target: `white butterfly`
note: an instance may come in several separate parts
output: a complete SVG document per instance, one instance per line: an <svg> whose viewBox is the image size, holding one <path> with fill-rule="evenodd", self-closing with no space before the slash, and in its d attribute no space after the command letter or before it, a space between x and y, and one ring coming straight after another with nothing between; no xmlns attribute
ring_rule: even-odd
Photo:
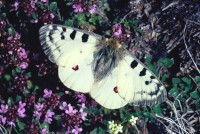
<svg viewBox="0 0 200 134"><path fill-rule="evenodd" d="M107 39L99 35L85 31L74 28L57 25L46 25L41 28L39 32L40 34L40 39L42 47L49 60L58 65L58 69L59 77L63 84L69 88L79 92L85 93L89 93L99 104L107 108L112 109L116 109L124 106L128 103L132 103L138 105L151 105L159 103L165 100L167 94L165 88L160 81L156 78L154 74L150 71L136 58L130 54L130 52L123 48L116 39L111 38Z"/></svg>

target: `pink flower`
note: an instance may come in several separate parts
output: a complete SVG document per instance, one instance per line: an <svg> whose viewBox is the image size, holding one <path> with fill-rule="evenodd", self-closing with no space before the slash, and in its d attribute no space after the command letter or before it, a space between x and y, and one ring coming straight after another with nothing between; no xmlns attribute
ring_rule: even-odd
<svg viewBox="0 0 200 134"><path fill-rule="evenodd" d="M26 111L24 107L26 106L26 103L22 103L20 100L19 105L17 112L18 116L23 118L24 116L25 118L25 111Z"/></svg>
<svg viewBox="0 0 200 134"><path fill-rule="evenodd" d="M38 103L34 105L36 106L35 107L37 111L41 111L43 109L44 105L45 104Z"/></svg>
<svg viewBox="0 0 200 134"><path fill-rule="evenodd" d="M118 37L120 37L122 33L122 28L120 24L115 24L113 27L114 31L113 29L114 33L113 34Z"/></svg>
<svg viewBox="0 0 200 134"><path fill-rule="evenodd" d="M61 106L59 108L62 110L66 110L68 106L66 102L63 102Z"/></svg>
<svg viewBox="0 0 200 134"><path fill-rule="evenodd" d="M96 9L97 11L96 7L98 7L94 4L90 6L89 7L89 12L92 14L96 13Z"/></svg>
<svg viewBox="0 0 200 134"><path fill-rule="evenodd" d="M47 112L45 116L45 120L44 121L50 124L52 121L52 116L56 114L50 110L47 110Z"/></svg>
<svg viewBox="0 0 200 134"><path fill-rule="evenodd" d="M84 120L86 120L87 113L83 111L83 108L81 108L79 112L81 113L81 118Z"/></svg>
<svg viewBox="0 0 200 134"><path fill-rule="evenodd" d="M34 116L39 120L42 114L41 112L35 111L34 112L33 116Z"/></svg>
<svg viewBox="0 0 200 134"><path fill-rule="evenodd" d="M46 3L48 1L46 0L42 0L40 1Z"/></svg>
<svg viewBox="0 0 200 134"><path fill-rule="evenodd" d="M70 105L72 104L68 104L68 109L65 110L65 113L69 115L73 115L77 113L77 110L76 109L72 109L74 108Z"/></svg>
<svg viewBox="0 0 200 134"><path fill-rule="evenodd" d="M49 134L49 133L48 129L45 128L44 127L40 133L41 134Z"/></svg>
<svg viewBox="0 0 200 134"><path fill-rule="evenodd" d="M44 93L43 97L46 98L50 98L52 94L52 91L47 89L44 89Z"/></svg>
<svg viewBox="0 0 200 134"><path fill-rule="evenodd" d="M75 127L72 131L73 134L79 134L79 132L82 132L82 128L80 128L77 126L75 126Z"/></svg>
<svg viewBox="0 0 200 134"><path fill-rule="evenodd" d="M7 118L0 115L0 123L1 123L5 124L7 119Z"/></svg>
<svg viewBox="0 0 200 134"><path fill-rule="evenodd" d="M25 69L28 67L28 63L24 62L23 61L20 65L20 68Z"/></svg>
<svg viewBox="0 0 200 134"><path fill-rule="evenodd" d="M12 5L15 7L15 11L18 10L19 6L19 2L18 1L14 1L16 2Z"/></svg>
<svg viewBox="0 0 200 134"><path fill-rule="evenodd" d="M79 11L79 13L83 12L83 10L80 4L75 4L73 5L74 11L74 12L78 13Z"/></svg>
<svg viewBox="0 0 200 134"><path fill-rule="evenodd" d="M11 126L15 126L14 127L16 126L14 122L12 121L11 120L8 124Z"/></svg>
<svg viewBox="0 0 200 134"><path fill-rule="evenodd" d="M6 113L8 110L8 105L7 104L5 105L1 104L0 114L1 113Z"/></svg>
<svg viewBox="0 0 200 134"><path fill-rule="evenodd" d="M28 57L27 56L25 49L24 49L20 47L17 51L18 53L18 55L20 59L24 59Z"/></svg>

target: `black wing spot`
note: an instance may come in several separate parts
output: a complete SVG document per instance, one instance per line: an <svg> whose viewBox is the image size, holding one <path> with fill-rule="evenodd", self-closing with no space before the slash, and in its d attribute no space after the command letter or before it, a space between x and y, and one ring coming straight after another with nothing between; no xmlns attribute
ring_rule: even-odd
<svg viewBox="0 0 200 134"><path fill-rule="evenodd" d="M70 37L73 41L76 35L76 30L75 30L70 34Z"/></svg>
<svg viewBox="0 0 200 134"><path fill-rule="evenodd" d="M143 68L139 75L140 76L145 76L146 74L146 70L147 69Z"/></svg>
<svg viewBox="0 0 200 134"><path fill-rule="evenodd" d="M63 36L64 32L61 32L61 39L64 40L65 38L65 37L64 34Z"/></svg>
<svg viewBox="0 0 200 134"><path fill-rule="evenodd" d="M66 32L66 28L64 27L62 28L63 32Z"/></svg>
<svg viewBox="0 0 200 134"><path fill-rule="evenodd" d="M82 37L82 42L87 42L88 40L89 35L87 34L83 34Z"/></svg>
<svg viewBox="0 0 200 134"><path fill-rule="evenodd" d="M150 82L149 81L145 81L145 84L148 85L149 85Z"/></svg>
<svg viewBox="0 0 200 134"><path fill-rule="evenodd" d="M133 62L132 60L130 67L131 65L131 67L133 70L136 66L137 68L138 63L135 59Z"/></svg>
<svg viewBox="0 0 200 134"><path fill-rule="evenodd" d="M155 76L151 75L153 76L150 76L151 79L155 79Z"/></svg>

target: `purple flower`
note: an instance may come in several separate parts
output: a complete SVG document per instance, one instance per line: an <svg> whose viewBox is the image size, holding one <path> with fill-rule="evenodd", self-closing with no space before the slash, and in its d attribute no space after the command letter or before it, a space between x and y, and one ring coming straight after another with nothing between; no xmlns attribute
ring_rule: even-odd
<svg viewBox="0 0 200 134"><path fill-rule="evenodd" d="M98 7L94 4L90 6L89 7L89 12L92 14L96 13L96 9L97 11L96 7Z"/></svg>
<svg viewBox="0 0 200 134"><path fill-rule="evenodd" d="M20 65L20 68L25 69L28 67L28 63L24 62L23 61Z"/></svg>
<svg viewBox="0 0 200 134"><path fill-rule="evenodd" d="M42 0L40 1L46 3L48 1L46 0Z"/></svg>
<svg viewBox="0 0 200 134"><path fill-rule="evenodd" d="M16 126L14 122L12 121L11 120L8 124L11 126L15 126L14 127Z"/></svg>
<svg viewBox="0 0 200 134"><path fill-rule="evenodd" d="M81 113L81 118L84 120L86 120L87 113L83 111L83 108L81 108L79 112Z"/></svg>
<svg viewBox="0 0 200 134"><path fill-rule="evenodd" d="M87 102L86 101L86 98L84 94L80 93L77 93L76 96L78 98L78 102L83 103Z"/></svg>
<svg viewBox="0 0 200 134"><path fill-rule="evenodd" d="M52 116L56 114L50 110L47 110L47 112L45 116L45 120L44 121L50 124L52 121Z"/></svg>
<svg viewBox="0 0 200 134"><path fill-rule="evenodd" d="M22 103L20 100L19 104L19 108L24 108L26 105L26 103Z"/></svg>
<svg viewBox="0 0 200 134"><path fill-rule="evenodd" d="M113 26L114 32L113 34L118 37L120 37L122 33L122 28L120 24L116 24Z"/></svg>
<svg viewBox="0 0 200 134"><path fill-rule="evenodd" d="M50 98L52 94L52 91L45 88L44 90L44 94L43 97L46 98Z"/></svg>
<svg viewBox="0 0 200 134"><path fill-rule="evenodd" d="M43 109L44 105L45 104L38 103L36 104L35 105L36 111L39 111Z"/></svg>
<svg viewBox="0 0 200 134"><path fill-rule="evenodd" d="M70 105L72 104L68 104L68 109L65 110L65 113L69 115L73 115L77 113L77 110L76 109L72 109L74 108Z"/></svg>
<svg viewBox="0 0 200 134"><path fill-rule="evenodd" d="M5 105L1 104L0 114L1 113L6 113L8 110L8 105L7 104Z"/></svg>
<svg viewBox="0 0 200 134"><path fill-rule="evenodd" d="M61 110L65 110L69 107L68 106L66 102L63 102L61 106L59 107Z"/></svg>
<svg viewBox="0 0 200 134"><path fill-rule="evenodd" d="M20 59L24 59L28 57L27 56L25 49L24 49L20 47L17 51L18 53L18 55Z"/></svg>
<svg viewBox="0 0 200 134"><path fill-rule="evenodd" d="M18 10L19 6L19 2L17 1L15 1L15 3L13 5L15 9L15 11Z"/></svg>
<svg viewBox="0 0 200 134"><path fill-rule="evenodd" d="M7 118L0 115L0 123L1 123L5 124L7 119Z"/></svg>
<svg viewBox="0 0 200 134"><path fill-rule="evenodd" d="M78 13L79 11L79 13L83 12L83 10L80 4L75 4L73 5L74 11L74 12Z"/></svg>
<svg viewBox="0 0 200 134"><path fill-rule="evenodd" d="M33 116L34 116L39 120L42 114L41 112L35 111L34 112Z"/></svg>
<svg viewBox="0 0 200 134"><path fill-rule="evenodd" d="M82 132L82 128L79 128L78 126L74 126L76 127L72 130L72 133L77 134L79 134L79 132Z"/></svg>
<svg viewBox="0 0 200 134"><path fill-rule="evenodd" d="M23 118L24 116L25 118L25 113L24 115L25 109L24 108L22 109L18 109L17 112L18 116Z"/></svg>
<svg viewBox="0 0 200 134"><path fill-rule="evenodd" d="M44 127L40 133L41 134L48 134L49 133L48 129L45 128Z"/></svg>
<svg viewBox="0 0 200 134"><path fill-rule="evenodd" d="M25 118L25 114L24 114L26 110L25 109L24 107L26 106L26 103L22 103L20 100L19 105L17 112L18 116L23 118L24 116Z"/></svg>

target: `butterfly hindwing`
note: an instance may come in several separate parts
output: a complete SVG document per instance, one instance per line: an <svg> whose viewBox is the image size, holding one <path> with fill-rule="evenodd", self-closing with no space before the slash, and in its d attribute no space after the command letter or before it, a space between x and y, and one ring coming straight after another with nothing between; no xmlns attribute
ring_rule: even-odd
<svg viewBox="0 0 200 134"><path fill-rule="evenodd" d="M91 97L95 99L98 103L107 108L112 109L116 109L124 106L129 102L127 101L121 97L119 95L117 92L117 69L115 68L110 75L100 81L94 83L94 84L91 91L90 92Z"/></svg>
<svg viewBox="0 0 200 134"><path fill-rule="evenodd" d="M117 69L118 67L118 77L117 84L119 92L119 95L127 101L138 105L144 105L142 106L149 105L153 105L159 103L160 103L166 99L166 91L164 87L160 81L154 76L152 72L148 70L146 66L144 65L130 54L128 53L127 53L122 61L118 64Z"/></svg>

